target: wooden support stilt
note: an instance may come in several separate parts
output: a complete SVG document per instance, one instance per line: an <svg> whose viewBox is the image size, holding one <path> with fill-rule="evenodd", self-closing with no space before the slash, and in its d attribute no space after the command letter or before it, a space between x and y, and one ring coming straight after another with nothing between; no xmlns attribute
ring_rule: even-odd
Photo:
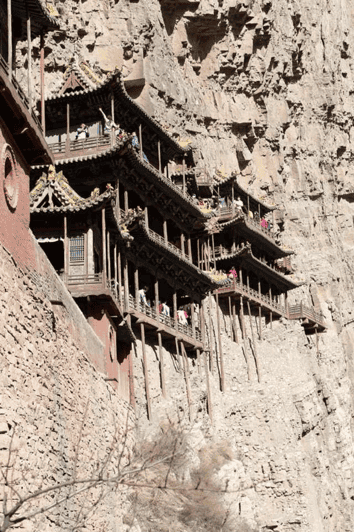
<svg viewBox="0 0 354 532"><path fill-rule="evenodd" d="M200 269L204 269L201 267L200 258L200 246L199 237L197 240L197 259L198 263L197 261L198 267Z"/></svg>
<svg viewBox="0 0 354 532"><path fill-rule="evenodd" d="M216 290L216 298L217 314L217 318L218 340L219 351L220 369L220 387L221 391L225 391L225 384L224 365L223 354L221 338L220 314L220 313L218 293Z"/></svg>
<svg viewBox="0 0 354 532"><path fill-rule="evenodd" d="M200 376L201 372L201 362L200 349L198 349L196 350L197 358L198 373Z"/></svg>
<svg viewBox="0 0 354 532"><path fill-rule="evenodd" d="M272 311L270 311L270 327L272 330Z"/></svg>
<svg viewBox="0 0 354 532"><path fill-rule="evenodd" d="M240 302L240 317L244 347L244 354L247 366L248 380L251 381L251 371L250 360L248 351L247 340L247 336L244 317L243 298L241 295Z"/></svg>
<svg viewBox="0 0 354 532"><path fill-rule="evenodd" d="M258 381L261 382L261 375L260 364L258 356L257 347L254 332L252 321L252 315L251 310L250 303L251 302L247 301L248 310L250 323L252 340L253 346L253 351L255 362L258 377Z"/></svg>
<svg viewBox="0 0 354 532"><path fill-rule="evenodd" d="M234 336L234 340L237 344L238 342L238 336L236 320L236 302L233 302L232 308L233 320L232 320Z"/></svg>
<svg viewBox="0 0 354 532"><path fill-rule="evenodd" d="M135 266L134 273L134 292L136 303L139 307L139 271L137 266Z"/></svg>
<svg viewBox="0 0 354 532"><path fill-rule="evenodd" d="M66 144L65 146L66 154L69 158L70 154L70 104L71 103L67 102L67 117L66 123L67 121L66 134Z"/></svg>
<svg viewBox="0 0 354 532"><path fill-rule="evenodd" d="M319 341L318 332L318 328L316 325L315 329L316 343L316 352L318 358L319 356Z"/></svg>
<svg viewBox="0 0 354 532"><path fill-rule="evenodd" d="M216 264L215 247L214 234L212 234L212 247L213 257L214 267L216 270Z"/></svg>
<svg viewBox="0 0 354 532"><path fill-rule="evenodd" d="M175 291L173 294L173 317L175 325L176 329L177 327L177 295Z"/></svg>
<svg viewBox="0 0 354 532"><path fill-rule="evenodd" d="M191 422L192 420L192 398L190 382L189 365L189 363L186 351L184 345L183 341L180 341L182 358L183 360L183 366L186 385L187 400L188 404L189 412L189 418Z"/></svg>
<svg viewBox="0 0 354 532"><path fill-rule="evenodd" d="M125 254L123 257L123 266L124 286L124 303L125 311L128 312L129 308L129 286L128 271L128 267L127 258Z"/></svg>
<svg viewBox="0 0 354 532"><path fill-rule="evenodd" d="M262 307L260 304L259 309L259 339L262 340Z"/></svg>
<svg viewBox="0 0 354 532"><path fill-rule="evenodd" d="M124 209L126 214L128 213L129 207L128 195L128 191L126 188L124 191Z"/></svg>
<svg viewBox="0 0 354 532"><path fill-rule="evenodd" d="M229 311L230 325L230 335L231 341L233 338L233 331L232 314L232 309L231 296L228 296Z"/></svg>
<svg viewBox="0 0 354 532"><path fill-rule="evenodd" d="M134 409L134 413L136 410L135 392L134 379L134 364L133 357L134 349L134 345L132 342L129 355L129 391L130 403ZM127 323L130 327L131 325L131 317L129 314L127 317Z"/></svg>
<svg viewBox="0 0 354 532"><path fill-rule="evenodd" d="M161 382L162 397L166 398L166 383L165 374L164 359L162 341L162 337L160 332L157 333L158 337L159 355L160 368Z"/></svg>
<svg viewBox="0 0 354 532"><path fill-rule="evenodd" d="M164 238L167 243L168 241L168 235L167 220L164 220L163 223L163 228Z"/></svg>
<svg viewBox="0 0 354 532"><path fill-rule="evenodd" d="M186 194L186 172L185 159L185 155L183 158L182 165L183 183L183 194Z"/></svg>
<svg viewBox="0 0 354 532"><path fill-rule="evenodd" d="M154 285L155 306L155 309L157 320L159 320L159 288L158 279L156 279Z"/></svg>
<svg viewBox="0 0 354 532"><path fill-rule="evenodd" d="M209 369L207 359L207 355L204 351L203 355L204 363L205 374L206 376L207 394L207 398L208 404L207 403L209 417L212 425L213 421L213 411L212 396L211 391L210 380Z"/></svg>
<svg viewBox="0 0 354 532"><path fill-rule="evenodd" d="M147 358L146 354L145 335L145 328L144 323L140 323L141 338L142 344L143 359L144 371L145 387L146 393L147 405L148 419L151 420L152 418L150 395L149 380L148 375Z"/></svg>
<svg viewBox="0 0 354 532"><path fill-rule="evenodd" d="M213 336L212 315L212 301L211 292L209 292L209 336L210 346L209 344L210 349L209 362L210 369L212 374L214 373L213 348L213 343L214 341Z"/></svg>

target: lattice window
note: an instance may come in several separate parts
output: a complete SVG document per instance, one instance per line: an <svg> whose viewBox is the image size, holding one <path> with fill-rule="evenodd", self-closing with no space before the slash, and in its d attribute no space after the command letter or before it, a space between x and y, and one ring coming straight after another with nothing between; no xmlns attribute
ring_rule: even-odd
<svg viewBox="0 0 354 532"><path fill-rule="evenodd" d="M81 236L71 237L70 240L70 263L83 263L84 261L84 237L83 235Z"/></svg>

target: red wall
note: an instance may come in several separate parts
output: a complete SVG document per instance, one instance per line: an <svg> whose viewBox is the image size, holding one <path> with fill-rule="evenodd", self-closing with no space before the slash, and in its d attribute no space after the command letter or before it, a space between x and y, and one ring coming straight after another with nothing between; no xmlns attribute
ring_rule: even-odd
<svg viewBox="0 0 354 532"><path fill-rule="evenodd" d="M5 124L0 117L0 241L13 257L20 266L27 266L31 268L35 268L35 258L33 242L28 230L29 226L29 167L23 158ZM17 204L14 208L10 208L6 200L4 188L5 180L5 153L9 151L5 148L8 148L13 155L14 165L14 184L18 194Z"/></svg>

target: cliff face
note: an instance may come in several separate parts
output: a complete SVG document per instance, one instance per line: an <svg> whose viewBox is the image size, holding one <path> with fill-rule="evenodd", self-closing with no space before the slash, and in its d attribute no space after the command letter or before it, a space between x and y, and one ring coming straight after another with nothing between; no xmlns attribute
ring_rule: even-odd
<svg viewBox="0 0 354 532"><path fill-rule="evenodd" d="M263 375L262 383L248 377L242 347L229 339L227 311L222 316L222 337L226 368L226 393L220 394L215 374L212 379L214 426L208 425L205 410L205 383L198 375L198 365L191 367L191 382L195 413L200 429L212 433L215 438L228 438L238 452L231 468L221 471L237 494L230 495L232 510L263 530L296 531L349 531L353 530L354 466L352 412L354 318L353 314L354 194L351 163L354 149L353 104L353 3L349 0L263 0L139 0L91 0L54 2L67 33L53 35L46 43L47 96L57 90L71 58L85 60L98 77L119 66L128 76L143 65L146 84L135 95L140 104L175 135L192 139L198 166L213 175L216 170L226 175L235 170L240 171L240 181L254 193L284 210L284 226L281 241L296 251L293 262L297 275L307 283L290 294L293 301L306 300L324 312L329 329L320 335L317 349L314 337L307 337L299 324L280 322L267 327L263 340L256 342ZM148 351L156 419L175 409L183 379L173 363L173 357L168 358L169 400L161 398L155 354ZM140 417L145 417L142 375L137 356L136 389L141 390ZM186 399L181 398L179 407L186 410Z"/></svg>

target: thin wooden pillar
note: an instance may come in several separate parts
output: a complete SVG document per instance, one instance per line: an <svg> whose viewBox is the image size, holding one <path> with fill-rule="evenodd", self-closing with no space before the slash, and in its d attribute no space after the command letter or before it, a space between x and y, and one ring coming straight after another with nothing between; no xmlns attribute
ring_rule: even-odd
<svg viewBox="0 0 354 532"><path fill-rule="evenodd" d="M192 299L191 304L191 319L192 333L194 339L196 335L195 322L195 315L194 302Z"/></svg>
<svg viewBox="0 0 354 532"><path fill-rule="evenodd" d="M192 262L192 251L191 238L189 234L187 238L187 242L188 256L190 261Z"/></svg>
<svg viewBox="0 0 354 532"><path fill-rule="evenodd" d="M203 353L204 365L205 373L206 377L207 393L207 397L208 405L207 403L208 412L211 423L212 425L213 421L213 411L212 398L210 382L209 370L208 365L206 352Z"/></svg>
<svg viewBox="0 0 354 532"><path fill-rule="evenodd" d="M123 304L122 297L122 272L121 267L122 269L121 258L121 252L119 248L117 255L117 259L118 277L118 299L121 306Z"/></svg>
<svg viewBox="0 0 354 532"><path fill-rule="evenodd" d="M129 204L128 191L125 187L124 194L124 209L126 214L127 214L129 209Z"/></svg>
<svg viewBox="0 0 354 532"><path fill-rule="evenodd" d="M165 376L164 357L163 352L162 339L161 332L157 333L158 337L159 355L160 368L161 384L162 395L165 399L167 395L166 390L166 380Z"/></svg>
<svg viewBox="0 0 354 532"><path fill-rule="evenodd" d="M271 286L269 286L269 296L271 304L272 306L273 302L272 297L272 293ZM270 311L270 327L272 330L272 311Z"/></svg>
<svg viewBox="0 0 354 532"><path fill-rule="evenodd" d="M250 205L249 196L247 193L247 208L248 210L247 215L249 216L250 209Z"/></svg>
<svg viewBox="0 0 354 532"><path fill-rule="evenodd" d="M183 158L182 164L183 182L183 194L186 194L186 176L185 159L185 155Z"/></svg>
<svg viewBox="0 0 354 532"><path fill-rule="evenodd" d="M259 339L262 340L262 307L263 306L259 305Z"/></svg>
<svg viewBox="0 0 354 532"><path fill-rule="evenodd" d="M64 218L64 274L66 282L68 280L69 272L69 248L68 231L67 220L67 216L65 213Z"/></svg>
<svg viewBox="0 0 354 532"><path fill-rule="evenodd" d="M144 211L144 215L145 225L148 230L149 228L149 220L148 211L148 207L146 204Z"/></svg>
<svg viewBox="0 0 354 532"><path fill-rule="evenodd" d="M12 35L12 0L7 0L7 16L8 38L8 60L9 78L11 82L12 80L12 72L13 56Z"/></svg>
<svg viewBox="0 0 354 532"><path fill-rule="evenodd" d="M33 101L32 90L32 50L31 27L31 18L27 8L27 52L28 66L27 70L28 80L28 96L30 112L32 112Z"/></svg>
<svg viewBox="0 0 354 532"><path fill-rule="evenodd" d="M137 266L135 266L134 273L134 292L136 303L138 306L139 309L139 271Z"/></svg>
<svg viewBox="0 0 354 532"><path fill-rule="evenodd" d="M230 338L233 339L233 330L232 315L232 311L231 296L228 296L229 313L230 323Z"/></svg>
<svg viewBox="0 0 354 532"><path fill-rule="evenodd" d="M140 123L139 128L139 138L140 152L140 156L142 160L143 158L143 152L142 135L142 126Z"/></svg>
<svg viewBox="0 0 354 532"><path fill-rule="evenodd" d="M102 211L102 252L103 272L103 284L105 285L107 277L107 259L106 238L106 223L105 212L105 208L103 208Z"/></svg>
<svg viewBox="0 0 354 532"><path fill-rule="evenodd" d="M161 155L161 144L159 139L158 141L158 145L157 143L158 149L158 159L159 171L161 174L162 170Z"/></svg>
<svg viewBox="0 0 354 532"><path fill-rule="evenodd" d="M315 328L316 344L316 352L318 358L319 356L319 345L318 328L316 324Z"/></svg>
<svg viewBox="0 0 354 532"><path fill-rule="evenodd" d="M199 313L200 325L201 335L202 339L203 347L205 347L205 315L204 304L204 300L200 301L200 315Z"/></svg>
<svg viewBox="0 0 354 532"><path fill-rule="evenodd" d="M69 156L70 152L70 104L68 101L67 106L67 115L66 120L67 124L66 133L67 136L66 141L66 155Z"/></svg>
<svg viewBox="0 0 354 532"><path fill-rule="evenodd" d="M173 297L173 317L175 325L176 329L177 327L177 295L175 291L174 290Z"/></svg>
<svg viewBox="0 0 354 532"><path fill-rule="evenodd" d="M46 133L45 114L45 100L44 95L45 91L44 76L44 33L42 30L40 38L40 80L41 102L41 124L43 132L44 137Z"/></svg>
<svg viewBox="0 0 354 532"><path fill-rule="evenodd" d="M219 349L220 371L220 387L221 391L225 391L225 384L224 365L223 354L221 338L220 314L218 292L216 290L216 295L217 317L218 341Z"/></svg>
<svg viewBox="0 0 354 532"><path fill-rule="evenodd" d="M200 269L204 269L201 267L200 256L200 242L198 237L197 242L197 260L198 268Z"/></svg>
<svg viewBox="0 0 354 532"><path fill-rule="evenodd" d="M150 397L150 392L148 372L147 361L146 351L145 338L145 328L144 323L140 323L140 327L142 346L144 373L145 387L147 403L147 407L148 419L151 420L152 418L151 404Z"/></svg>
<svg viewBox="0 0 354 532"><path fill-rule="evenodd" d="M165 241L168 242L168 233L167 220L164 220L163 223L163 232Z"/></svg>
<svg viewBox="0 0 354 532"><path fill-rule="evenodd" d="M189 368L189 363L187 355L183 341L180 341L182 359L183 361L183 366L186 385L187 400L188 404L189 412L189 418L191 422L192 420L192 397L190 381Z"/></svg>
<svg viewBox="0 0 354 532"><path fill-rule="evenodd" d="M234 340L237 344L238 342L238 335L236 321L236 303L237 302L233 301L232 309L233 321Z"/></svg>
<svg viewBox="0 0 354 532"><path fill-rule="evenodd" d="M155 303L155 310L157 319L159 320L159 288L158 279L156 279L154 285Z"/></svg>
<svg viewBox="0 0 354 532"><path fill-rule="evenodd" d="M212 234L212 247L213 255L214 267L216 270L216 264L215 247L214 234Z"/></svg>
<svg viewBox="0 0 354 532"><path fill-rule="evenodd" d="M244 344L244 353L247 367L248 379L250 382L251 380L251 373L250 360L248 351L247 340L247 336L244 317L243 297L241 295L240 302L240 318L242 331L242 335Z"/></svg>
<svg viewBox="0 0 354 532"><path fill-rule="evenodd" d="M110 245L110 233L111 232L107 231L107 246L108 272L108 276L107 276L109 284L109 288L111 288L111 278L112 274L111 269L111 264Z"/></svg>
<svg viewBox="0 0 354 532"><path fill-rule="evenodd" d="M234 179L232 182L232 204L231 202L232 210L232 216L234 216L235 212L234 195L235 197L234 192Z"/></svg>
<svg viewBox="0 0 354 532"><path fill-rule="evenodd" d="M119 180L117 180L116 187L116 214L118 222L120 222L121 218L120 199L120 185Z"/></svg>
<svg viewBox="0 0 354 532"><path fill-rule="evenodd" d="M115 243L114 248L114 292L117 299L118 299L118 293L117 282L118 284L117 275L117 243Z"/></svg>
<svg viewBox="0 0 354 532"><path fill-rule="evenodd" d="M247 301L248 311L250 324L253 347L253 350L256 368L258 377L258 381L261 382L261 373L260 364L258 356L257 349L254 332L252 321L252 316L251 312L250 303L251 302Z"/></svg>
<svg viewBox="0 0 354 532"><path fill-rule="evenodd" d="M124 253L123 260L123 267L124 287L124 303L125 311L128 312L129 310L129 289L128 268L128 264L126 255Z"/></svg>
<svg viewBox="0 0 354 532"><path fill-rule="evenodd" d="M132 342L131 344L129 356L129 393L130 403L134 409L134 413L136 410L135 392L134 379L134 362L133 360L134 346ZM127 323L130 327L131 325L131 317L129 314L127 317Z"/></svg>
<svg viewBox="0 0 354 532"><path fill-rule="evenodd" d="M212 298L210 290L209 293L209 324L210 348L210 358L209 362L212 375L214 373L213 350L213 337L212 316Z"/></svg>
<svg viewBox="0 0 354 532"><path fill-rule="evenodd" d="M114 93L112 89L111 94L111 113L112 121L115 122L115 108Z"/></svg>
<svg viewBox="0 0 354 532"><path fill-rule="evenodd" d="M185 238L184 233L181 232L180 240L181 244L181 251L183 256L185 256Z"/></svg>

